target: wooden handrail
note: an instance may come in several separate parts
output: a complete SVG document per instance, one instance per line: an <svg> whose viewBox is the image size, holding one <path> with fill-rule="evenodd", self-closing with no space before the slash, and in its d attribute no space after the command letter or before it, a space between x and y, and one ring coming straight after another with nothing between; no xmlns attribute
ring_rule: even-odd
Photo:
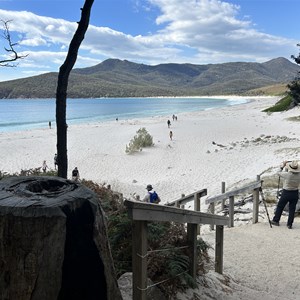
<svg viewBox="0 0 300 300"><path fill-rule="evenodd" d="M128 213L130 218L134 220L147 221L161 221L159 222L171 221L180 223L201 224L228 225L229 218L224 216L214 215L207 213L198 212L179 208L142 202L138 201L126 200L125 199L124 204L128 209Z"/></svg>
<svg viewBox="0 0 300 300"><path fill-rule="evenodd" d="M229 217L215 215L173 207L162 205L129 200L125 200L123 204L127 207L129 217L133 220L132 245L133 294L132 299L135 300L147 300L146 292L148 288L147 283L147 221L167 221L172 222L187 223L187 240L190 251L190 266L189 273L194 278L196 277L197 265L197 228L198 224L216 224L215 261L215 271L222 274L223 270L223 254L224 232L224 226L229 224Z"/></svg>
<svg viewBox="0 0 300 300"><path fill-rule="evenodd" d="M254 190L259 188L262 186L261 181L255 181L241 188L232 190L225 193L220 194L215 196L210 197L205 200L205 203L208 204L230 198L230 197L235 196L242 193L246 192L250 190Z"/></svg>
<svg viewBox="0 0 300 300"><path fill-rule="evenodd" d="M194 201L194 198L195 194L199 195L199 197L202 197L207 195L207 189L202 189L193 193L183 197L177 200L172 201L167 203L166 206L176 206L177 203L179 203L179 205L184 205L189 202Z"/></svg>

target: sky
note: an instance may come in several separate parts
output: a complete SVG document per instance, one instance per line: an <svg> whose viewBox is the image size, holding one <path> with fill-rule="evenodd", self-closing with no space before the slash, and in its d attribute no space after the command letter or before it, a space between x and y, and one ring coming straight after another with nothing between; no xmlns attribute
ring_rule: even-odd
<svg viewBox="0 0 300 300"><path fill-rule="evenodd" d="M166 63L190 63L199 65L242 61L247 62L263 62L279 57L290 59L291 55L299 55L299 49L296 45L300 42L298 16L298 0L231 0L226 2L218 0L95 0L92 9L89 28L81 45L74 68L82 68L96 65L109 58L113 58L151 65ZM69 45L78 25L84 0L0 0L0 20L9 22L9 29L18 54L27 55L23 60L19 60L16 67L0 67L0 81L4 81L58 71L66 57ZM0 39L0 60L7 58L7 52L3 49L8 45L1 34Z"/></svg>

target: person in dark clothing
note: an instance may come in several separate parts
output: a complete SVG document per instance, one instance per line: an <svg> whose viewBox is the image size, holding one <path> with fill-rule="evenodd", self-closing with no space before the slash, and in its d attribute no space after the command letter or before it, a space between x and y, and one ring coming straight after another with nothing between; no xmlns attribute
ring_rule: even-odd
<svg viewBox="0 0 300 300"><path fill-rule="evenodd" d="M282 170L279 174L280 177L284 179L283 186L283 190L276 209L275 214L271 223L276 226L279 226L279 222L283 211L287 203L289 203L289 214L287 223L287 227L292 230L292 224L293 224L296 207L298 201L298 197L300 181L300 164L296 161L290 161L292 162L285 161L283 164ZM282 172L284 168L286 172Z"/></svg>
<svg viewBox="0 0 300 300"><path fill-rule="evenodd" d="M75 167L72 172L72 179L77 182L78 181L80 177L79 176L79 172L77 167Z"/></svg>
<svg viewBox="0 0 300 300"><path fill-rule="evenodd" d="M58 165L57 154L55 154L54 157L54 165L56 171Z"/></svg>

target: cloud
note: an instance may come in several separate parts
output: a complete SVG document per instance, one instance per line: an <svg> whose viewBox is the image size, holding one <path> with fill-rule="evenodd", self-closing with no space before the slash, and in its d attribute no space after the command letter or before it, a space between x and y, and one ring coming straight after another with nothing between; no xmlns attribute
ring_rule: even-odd
<svg viewBox="0 0 300 300"><path fill-rule="evenodd" d="M108 58L118 58L148 64L157 64L166 62L203 64L236 61L251 61L260 62L280 56L290 57L290 53L297 52L296 47L297 41L286 38L265 33L256 30L256 25L251 22L248 16L239 17L240 7L232 3L215 0L134 0L132 3L134 11L138 12L142 11L147 14L151 10L156 12L155 26L151 34L133 36L107 27L98 27L91 24L80 48L78 60L76 66L85 67L97 64ZM19 45L23 52L29 54L25 61L20 62L20 67L29 68L29 64L36 65L37 72L40 72L38 65L42 65L44 70L51 69L57 71L58 67L64 60L66 56L66 51L77 27L77 23L38 15L25 11L8 11L0 9L0 19L7 20L14 20L10 24L10 30L21 37Z"/></svg>

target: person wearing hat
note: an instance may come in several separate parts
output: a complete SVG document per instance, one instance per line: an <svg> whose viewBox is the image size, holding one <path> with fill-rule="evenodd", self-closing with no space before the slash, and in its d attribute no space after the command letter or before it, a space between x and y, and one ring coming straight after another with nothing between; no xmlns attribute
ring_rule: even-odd
<svg viewBox="0 0 300 300"><path fill-rule="evenodd" d="M288 172L279 172L278 174L283 180L283 190L276 209L275 214L271 223L276 226L279 226L279 222L283 211L287 203L289 203L289 214L288 216L287 227L292 230L292 225L294 220L294 216L296 208L296 205L298 201L298 197L300 181L300 166L298 161L284 161L281 170L285 169Z"/></svg>
<svg viewBox="0 0 300 300"><path fill-rule="evenodd" d="M157 194L153 189L152 185L150 184L148 184L146 188L148 192L145 196L143 200L143 202L152 203L158 204L161 200L159 196Z"/></svg>

